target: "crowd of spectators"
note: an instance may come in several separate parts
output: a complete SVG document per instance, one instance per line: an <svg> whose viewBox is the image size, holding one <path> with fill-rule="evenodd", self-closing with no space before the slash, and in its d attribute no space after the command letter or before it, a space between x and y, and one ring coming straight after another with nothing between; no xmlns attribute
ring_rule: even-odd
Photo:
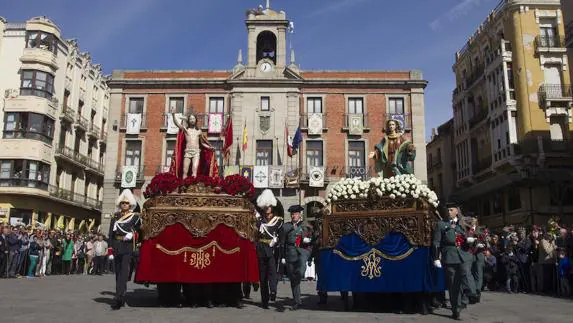
<svg viewBox="0 0 573 323"><path fill-rule="evenodd" d="M81 233L74 231L33 229L29 226L2 224L0 228L0 278L41 277L49 275L60 275L83 274L101 275L113 271L113 258L112 251L103 235L94 232L86 233Z"/></svg>

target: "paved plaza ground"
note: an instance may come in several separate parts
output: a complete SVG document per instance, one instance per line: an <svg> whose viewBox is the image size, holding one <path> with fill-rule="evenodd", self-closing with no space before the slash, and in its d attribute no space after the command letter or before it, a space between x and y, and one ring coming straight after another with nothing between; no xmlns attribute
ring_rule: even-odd
<svg viewBox="0 0 573 323"><path fill-rule="evenodd" d="M258 323L269 322L349 322L357 323L370 322L455 322L449 318L450 310L440 309L435 314L427 316L385 313L345 312L338 296L332 295L326 308L316 305L318 299L314 290L315 282L304 282L303 291L306 308L295 312L290 311L290 290L288 282L279 284L278 304L267 310L260 308L260 293L252 293L253 299L247 301L242 309L230 308L199 309L185 308L161 308L157 306L155 288L129 284L129 306L119 311L110 311L109 304L113 298L114 278L110 275L96 277L92 276L57 276L38 279L0 279L0 322L34 323L45 322L63 323L68 322L118 322L122 323L137 322L250 322ZM495 293L484 293L482 303L471 307L462 313L462 319L467 322L573 322L573 301L534 295Z"/></svg>

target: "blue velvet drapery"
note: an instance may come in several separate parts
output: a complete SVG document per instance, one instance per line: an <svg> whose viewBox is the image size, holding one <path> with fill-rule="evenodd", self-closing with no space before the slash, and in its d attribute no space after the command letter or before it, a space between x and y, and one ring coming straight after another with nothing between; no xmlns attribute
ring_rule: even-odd
<svg viewBox="0 0 573 323"><path fill-rule="evenodd" d="M433 266L429 247L413 247L401 233L391 232L375 246L369 245L356 234L352 234L341 237L335 249L325 249L320 251L320 264L318 282L318 290L323 291L383 292L436 292L445 290L444 271ZM369 265L363 259L362 255L370 255L370 260L378 258L379 263L369 262L371 268L376 266L379 270L379 277L368 274L372 271L364 270ZM373 250L377 256L372 256Z"/></svg>

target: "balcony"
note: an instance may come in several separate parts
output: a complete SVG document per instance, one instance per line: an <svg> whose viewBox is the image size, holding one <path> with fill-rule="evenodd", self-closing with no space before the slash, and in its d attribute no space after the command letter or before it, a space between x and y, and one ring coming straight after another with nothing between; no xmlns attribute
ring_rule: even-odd
<svg viewBox="0 0 573 323"><path fill-rule="evenodd" d="M76 117L75 111L70 107L68 106L65 107L64 106L60 115L60 119L63 121L68 121L66 122L72 123L75 121Z"/></svg>
<svg viewBox="0 0 573 323"><path fill-rule="evenodd" d="M104 168L103 164L94 160L89 157L85 157L85 170L86 172L90 172L96 175L103 176L104 174Z"/></svg>
<svg viewBox="0 0 573 323"><path fill-rule="evenodd" d="M122 117L121 124L121 129L125 131L127 128L128 114L124 114ZM143 129L147 129L147 123L146 116L142 114L141 117L140 130Z"/></svg>
<svg viewBox="0 0 573 323"><path fill-rule="evenodd" d="M65 82L65 88L66 92L71 93L73 84L72 78L71 77L66 75Z"/></svg>
<svg viewBox="0 0 573 323"><path fill-rule="evenodd" d="M25 48L21 57L20 61L25 64L33 64L37 63L50 66L52 69L57 70L58 66L57 58L54 52L50 50L38 47L36 48Z"/></svg>
<svg viewBox="0 0 573 323"><path fill-rule="evenodd" d="M21 89L6 89L4 95L4 112L30 112L47 115L52 118L56 118L59 101L54 97L48 96L49 92L46 92L38 90L31 90L27 88L23 88Z"/></svg>
<svg viewBox="0 0 573 323"><path fill-rule="evenodd" d="M86 118L80 115L77 115L76 122L75 127L76 125L76 128L86 131L89 129L89 120Z"/></svg>
<svg viewBox="0 0 573 323"><path fill-rule="evenodd" d="M49 185L48 189L49 193L52 197L70 202L79 206L90 208L101 211L102 207L102 202L84 195L81 195L68 190L63 189L53 185Z"/></svg>
<svg viewBox="0 0 573 323"><path fill-rule="evenodd" d="M565 36L566 34L565 44L567 48L573 48L573 20L571 20L565 27Z"/></svg>
<svg viewBox="0 0 573 323"><path fill-rule="evenodd" d="M102 130L100 135L100 139L101 143L106 144L107 142L108 134L106 130Z"/></svg>
<svg viewBox="0 0 573 323"><path fill-rule="evenodd" d="M487 109L480 109L480 111L473 117L469 120L469 125L470 129L472 129L479 124L484 120L487 119L488 113Z"/></svg>
<svg viewBox="0 0 573 323"><path fill-rule="evenodd" d="M85 104L86 96L86 92L85 88L80 88L79 95L79 101L84 102Z"/></svg>
<svg viewBox="0 0 573 323"><path fill-rule="evenodd" d="M0 190L5 187L14 188L31 188L43 190L47 191L49 186L46 182L39 180L26 178L29 176L24 176L24 178L13 176L8 178L0 178Z"/></svg>
<svg viewBox="0 0 573 323"><path fill-rule="evenodd" d="M101 129L97 126L95 124L91 123L89 127L88 134L88 136L94 140L96 140L99 138L101 131Z"/></svg>
<svg viewBox="0 0 573 323"><path fill-rule="evenodd" d="M6 139L29 139L41 141L51 146L54 138L49 135L38 131L34 131L33 129L20 128L19 129L9 130L5 130L3 138Z"/></svg>
<svg viewBox="0 0 573 323"><path fill-rule="evenodd" d="M136 181L140 183L144 182L145 180L145 166L141 165L140 165L138 170L137 175ZM123 166L119 166L116 170L116 174L115 181L117 183L121 183L122 178Z"/></svg>
<svg viewBox="0 0 573 323"><path fill-rule="evenodd" d="M484 77L485 69L484 71L484 66L485 65L481 64L475 67L470 74L466 78L466 89L471 89L478 81Z"/></svg>
<svg viewBox="0 0 573 323"><path fill-rule="evenodd" d="M300 117L300 126L301 130L306 131L308 131L309 127L309 118L311 118L313 114L301 114ZM326 131L328 129L327 124L327 116L326 114L322 114L322 131Z"/></svg>
<svg viewBox="0 0 573 323"><path fill-rule="evenodd" d="M81 154L68 147L62 146L61 146L57 148L56 153L56 157L59 157L64 159L79 167L84 168L87 164L89 159L88 157Z"/></svg>
<svg viewBox="0 0 573 323"><path fill-rule="evenodd" d="M492 158L490 155L489 157L483 158L479 160L476 162L472 163L472 172L474 175L479 173L490 168L491 168L492 162Z"/></svg>
<svg viewBox="0 0 573 323"><path fill-rule="evenodd" d="M550 155L555 155L559 156L562 155L573 156L573 141L563 140L552 140L549 138L544 138L540 137L538 138L530 138L521 140L518 144L512 144L513 151L517 155L537 155L541 154Z"/></svg>
<svg viewBox="0 0 573 323"><path fill-rule="evenodd" d="M555 106L569 107L573 100L573 96L572 89L571 85L567 84L542 84L539 90L539 94L540 104L542 108L549 108Z"/></svg>
<svg viewBox="0 0 573 323"><path fill-rule="evenodd" d="M542 35L536 37L535 41L536 51L538 53L546 53L550 52L563 53L566 51L566 42L564 36L540 36Z"/></svg>
<svg viewBox="0 0 573 323"><path fill-rule="evenodd" d="M347 131L352 135L360 135L364 132L366 132L370 130L368 122L368 114L343 114L343 131ZM355 124L352 124L354 120Z"/></svg>

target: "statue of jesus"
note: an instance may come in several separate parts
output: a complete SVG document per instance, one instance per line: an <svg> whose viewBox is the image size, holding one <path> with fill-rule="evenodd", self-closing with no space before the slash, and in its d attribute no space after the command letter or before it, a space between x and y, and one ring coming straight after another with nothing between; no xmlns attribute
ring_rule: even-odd
<svg viewBox="0 0 573 323"><path fill-rule="evenodd" d="M189 172L191 169L191 176L196 177L199 172L201 158L208 160L210 164L214 161L214 147L210 145L207 139L201 130L197 126L197 118L191 113L187 118L187 127L183 126L174 113L172 113L173 122L181 131L177 138L176 161L176 168L177 176L180 177L185 178L189 176ZM181 154L183 158L183 167L180 171ZM201 174L203 175L214 176L210 170L207 174ZM201 156L203 150L209 153ZM181 141L184 139L184 146Z"/></svg>

